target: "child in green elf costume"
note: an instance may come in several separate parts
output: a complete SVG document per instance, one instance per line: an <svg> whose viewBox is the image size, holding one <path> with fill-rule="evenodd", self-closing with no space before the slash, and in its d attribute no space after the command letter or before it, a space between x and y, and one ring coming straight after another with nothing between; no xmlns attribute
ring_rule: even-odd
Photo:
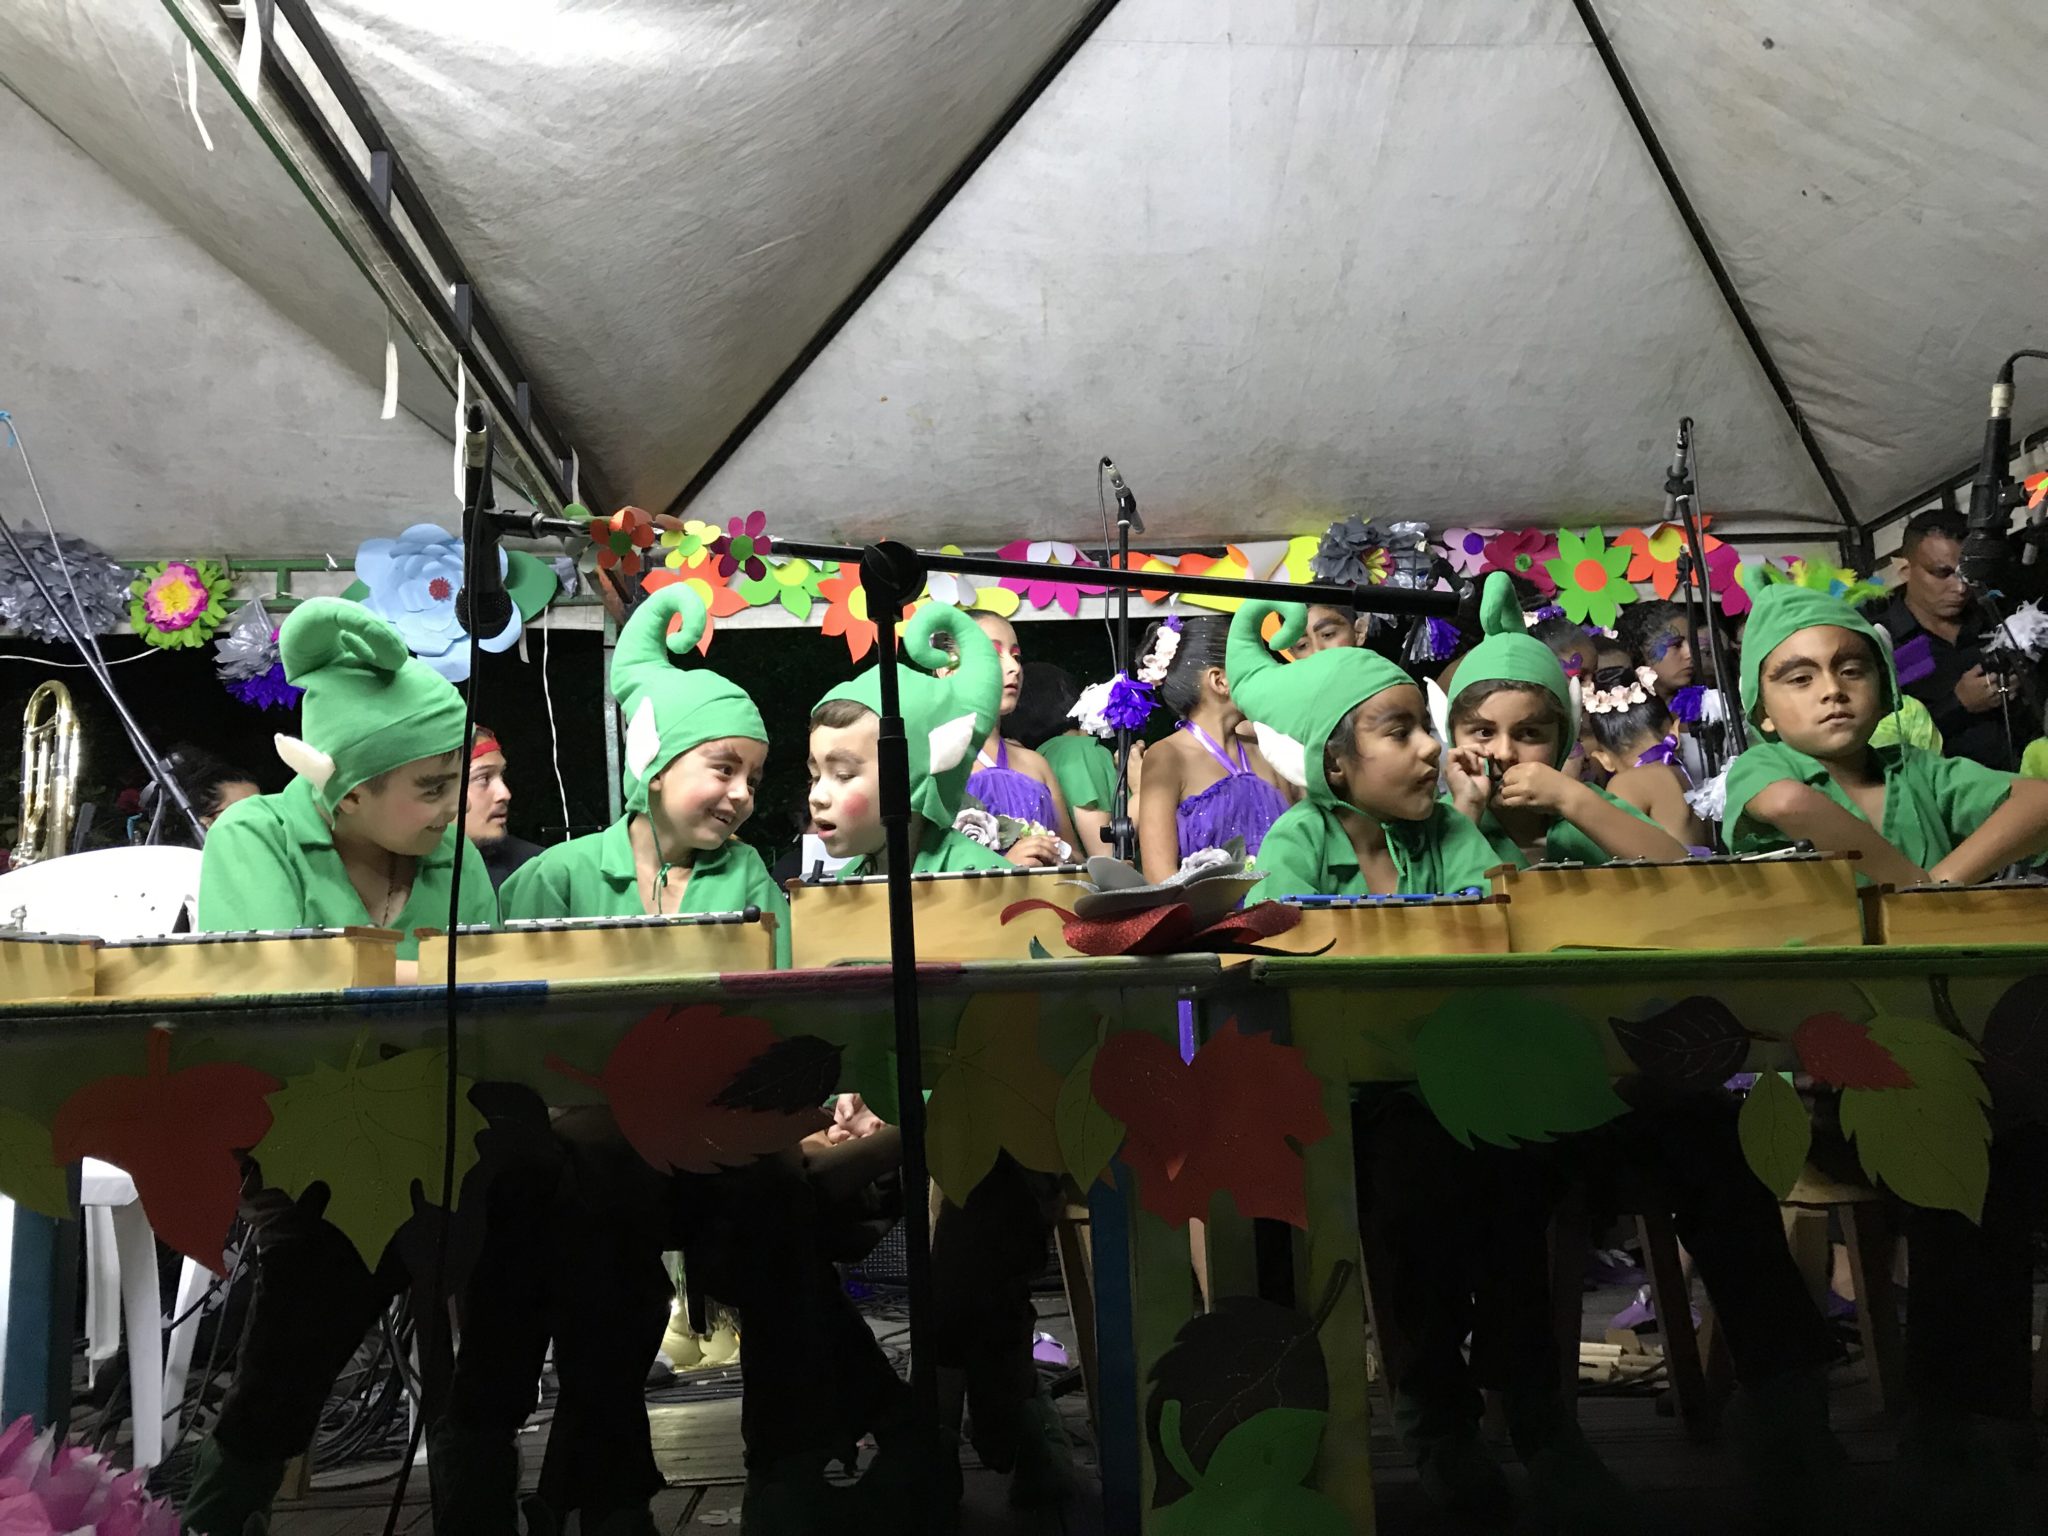
<svg viewBox="0 0 2048 1536"><path fill-rule="evenodd" d="M1661 1209L1674 1213L1680 1237L1722 1320L1741 1393L1734 1416L1737 1446L1755 1493L1760 1530L1819 1529L1839 1493L1842 1453L1828 1430L1827 1368L1832 1342L1785 1244L1777 1203L1749 1170L1739 1142L1736 1102L1720 1089L1685 1093L1636 1079L1622 1086L1633 1108L1609 1124L1567 1139L1567 1162L1588 1182L1594 1211ZM1576 737L1578 703L1554 650L1528 632L1508 578L1498 573L1488 579L1482 602L1483 640L1462 660L1449 701L1453 802L1474 816L1504 862L1570 861L1597 866L1617 857L1681 861L1687 847L1633 808L1560 772Z"/></svg>
<svg viewBox="0 0 2048 1536"><path fill-rule="evenodd" d="M1612 858L1675 861L1687 857L1687 847L1632 807L1562 771L1577 739L1580 711L1570 683L1551 647L1528 632L1512 582L1498 571L1487 578L1481 609L1483 639L1460 661L1449 697L1451 748L1445 763L1452 804L1479 825L1503 863L1554 862L1604 863Z"/></svg>
<svg viewBox="0 0 2048 1536"><path fill-rule="evenodd" d="M1498 1523L1513 1507L1508 1485L1480 1440L1480 1388L1498 1389L1536 1495L1566 1530L1598 1532L1624 1528L1628 1499L1566 1413L1551 1317L1547 1243L1554 1170L1536 1151L1462 1146L1447 1133L1416 1094L1391 1088L1362 1094L1354 1110L1362 1226L1369 1266L1387 1306L1386 1361L1397 1392L1397 1426L1435 1500L1460 1516ZM1392 662L1367 649L1322 649L1284 665L1260 637L1268 613L1282 616L1273 648L1294 648L1304 637L1303 607L1248 601L1233 618L1226 659L1231 696L1253 722L1268 761L1308 792L1268 830L1258 861L1265 874L1254 899L1295 895L1446 894L1481 885L1502 857L1473 822L1437 795L1439 749L1420 688Z"/></svg>
<svg viewBox="0 0 2048 1536"><path fill-rule="evenodd" d="M1764 850L1803 840L1825 851L1860 853L1859 876L1895 884L1974 883L2048 847L2048 786L1906 745L1872 745L1879 722L1898 706L1899 692L1889 652L1875 627L1844 602L1794 584L1772 584L1757 593L1743 650L1742 697L1746 716L1759 737L1728 769L1725 835L1734 851ZM1913 1407L1899 1457L1911 1528L2001 1532L2031 1529L2015 1467L2031 1458L2032 1231L2038 1220L2044 1149L2039 1125L2000 1126L1990 1147L1990 1175L1980 1222L1946 1211L1905 1210L1911 1257L1907 1374Z"/></svg>
<svg viewBox="0 0 2048 1536"><path fill-rule="evenodd" d="M304 689L302 738L277 737L278 753L298 775L284 792L244 799L225 811L210 830L203 858L197 926L212 933L372 924L400 930L401 981L413 979L420 926L446 927L456 859L461 859L462 922L495 922L497 901L483 862L455 822L465 706L453 686L409 653L396 631L356 603L318 597L298 606L281 627L280 653L288 680ZM193 1483L183 1507L184 1528L204 1536L242 1536L250 1519L267 1513L288 1461L311 1444L330 1383L406 1279L394 1244L373 1272L350 1240L321 1218L323 1185L296 1203L264 1190L252 1167L244 1213L254 1229L256 1282L235 1372L214 1431L200 1446ZM511 1429L492 1426L507 1455Z"/></svg>
<svg viewBox="0 0 2048 1536"><path fill-rule="evenodd" d="M963 1205L945 1201L934 1225L931 1256L934 1297L932 1350L942 1394L956 1426L961 1395L969 1407L976 1449L986 1467L1011 1474L1010 1500L1024 1506L1057 1504L1072 1486L1071 1454L1052 1404L1039 1388L1032 1350L1035 1316L1029 1295L1033 1280L1043 1271L1060 1192L1059 1179L1024 1169L1004 1152ZM1001 855L952 830L976 753L1000 717L1002 673L993 644L978 624L954 607L932 603L914 613L903 637L903 654L931 670L952 669L941 678L897 664L910 764L914 869L918 873L1012 868ZM877 755L880 702L878 666L828 693L811 715L809 808L828 851L851 858L840 879L881 873L885 863ZM953 642L944 649L932 638L943 630Z"/></svg>
<svg viewBox="0 0 2048 1536"><path fill-rule="evenodd" d="M702 603L687 587L676 584L656 591L633 613L620 637L610 670L611 691L627 719L624 747L626 815L609 828L549 848L506 881L501 902L505 919L626 916L739 911L752 905L776 921L775 954L778 969L790 965L789 907L757 851L735 835L751 815L769 747L762 717L748 694L705 667L677 667L671 659L691 656L708 622Z"/></svg>
<svg viewBox="0 0 2048 1536"><path fill-rule="evenodd" d="M904 654L929 672L897 664L910 764L914 866L918 873L1011 868L1005 858L953 829L977 749L999 718L1002 683L999 661L986 634L960 610L934 602L915 612L902 637ZM884 873L886 858L879 789L878 742L881 704L879 666L827 692L811 715L809 766L812 821L829 854L852 860L837 872L842 879ZM932 638L942 630L952 636L953 650L942 649ZM953 668L945 678L929 673Z"/></svg>
<svg viewBox="0 0 2048 1536"><path fill-rule="evenodd" d="M636 1532L648 1524L647 1499L659 1486L640 1384L668 1321L671 1288L660 1260L665 1247L686 1251L693 1281L745 1315L742 1420L748 1470L744 1528L754 1533L802 1533L876 1515L877 1484L857 1489L826 1483L824 1469L830 1457L904 1411L905 1393L886 1356L842 1292L820 1236L825 1224L817 1195L790 1159L769 1159L712 1176L659 1176L606 1130L567 1136L577 1193L550 1231L553 1245L591 1249L605 1269L596 1285L579 1271L550 1306L557 1356L582 1381L604 1383L607 1403L577 1403L573 1424L584 1444L573 1465L552 1453L570 1425L560 1404L540 1492L554 1514L580 1509L584 1526ZM756 851L734 836L751 814L769 743L760 713L744 691L702 665L686 666L707 623L703 604L687 587L670 585L647 597L623 628L610 672L611 692L625 714L625 816L610 828L546 850L508 879L502 897L509 918L558 919L759 908L777 918L777 964L789 965L788 906ZM581 1302L594 1293L609 1299L597 1317Z"/></svg>

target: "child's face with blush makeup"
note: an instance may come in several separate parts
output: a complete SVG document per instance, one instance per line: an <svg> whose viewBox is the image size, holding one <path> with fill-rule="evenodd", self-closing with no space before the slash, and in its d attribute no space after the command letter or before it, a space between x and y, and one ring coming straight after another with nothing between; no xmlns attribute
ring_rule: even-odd
<svg viewBox="0 0 2048 1536"><path fill-rule="evenodd" d="M808 802L814 828L830 854L837 859L878 853L884 845L884 832L880 817L878 759L879 718L870 714L846 727L812 726L808 766L811 783Z"/></svg>

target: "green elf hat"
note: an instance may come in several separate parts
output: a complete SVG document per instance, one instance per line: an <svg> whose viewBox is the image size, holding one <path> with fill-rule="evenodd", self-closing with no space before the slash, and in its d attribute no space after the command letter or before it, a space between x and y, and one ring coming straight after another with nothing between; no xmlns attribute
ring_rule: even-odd
<svg viewBox="0 0 2048 1536"><path fill-rule="evenodd" d="M703 603L687 586L679 583L657 589L633 612L618 640L609 674L610 691L628 720L624 739L625 803L629 812L647 812L650 781L681 754L705 742L734 736L764 743L769 740L761 714L745 691L704 666L680 669L670 659L689 655L702 639L708 620Z"/></svg>
<svg viewBox="0 0 2048 1536"><path fill-rule="evenodd" d="M1260 635L1267 615L1278 612L1283 622L1273 644L1283 650L1299 642L1306 632L1306 608L1300 604L1246 600L1232 619L1226 647L1226 674L1234 703L1255 725L1261 750L1276 770L1306 791L1311 802L1331 807L1340 803L1322 770L1325 747L1344 716L1358 704L1395 686L1414 685L1414 679L1389 660L1365 648L1339 648L1320 651L1291 663L1283 663Z"/></svg>
<svg viewBox="0 0 2048 1536"><path fill-rule="evenodd" d="M301 603L284 621L278 639L287 680L305 690L302 708L303 739L280 734L274 740L280 759L311 784L317 802L330 819L344 796L365 781L408 762L456 751L462 746L465 709L457 689L424 663L414 659L396 629L355 602L321 596Z"/></svg>
<svg viewBox="0 0 2048 1536"><path fill-rule="evenodd" d="M967 614L948 604L930 603L913 614L904 633L903 653L928 670L955 669L943 679L897 664L910 764L912 808L928 825L950 828L958 813L976 748L989 736L1000 716L1002 672L992 641ZM879 665L828 692L819 703L847 698L881 714ZM942 630L952 635L955 654L940 648L932 638Z"/></svg>
<svg viewBox="0 0 2048 1536"><path fill-rule="evenodd" d="M1479 612L1484 639L1459 661L1449 706L1470 687L1485 682L1513 682L1541 686L1558 701L1564 722L1553 766L1563 767L1578 737L1581 710L1576 692L1550 647L1528 633L1526 622L1508 574L1496 571L1486 578Z"/></svg>
<svg viewBox="0 0 2048 1536"><path fill-rule="evenodd" d="M1762 671L1772 652L1801 630L1822 626L1842 628L1865 636L1883 665L1888 715L1900 708L1900 695L1888 637L1842 599L1774 577L1772 573L1753 594L1753 605L1743 637L1741 668L1742 703L1748 720L1763 732Z"/></svg>

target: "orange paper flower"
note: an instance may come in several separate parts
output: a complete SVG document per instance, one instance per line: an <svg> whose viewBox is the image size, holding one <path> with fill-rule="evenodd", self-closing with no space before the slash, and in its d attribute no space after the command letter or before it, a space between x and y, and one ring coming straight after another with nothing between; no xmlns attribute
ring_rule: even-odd
<svg viewBox="0 0 2048 1536"><path fill-rule="evenodd" d="M828 636L841 636L846 640L852 661L860 662L873 647L875 634L857 564L841 564L834 575L819 582L819 595L830 603L822 622L822 632ZM916 608L914 603L903 608L903 617L907 617Z"/></svg>
<svg viewBox="0 0 2048 1536"><path fill-rule="evenodd" d="M1685 536L1682 524L1669 521L1652 529L1626 529L1616 534L1615 546L1629 550L1631 556L1625 575L1630 582L1648 581L1659 598L1669 600L1676 591L1679 558L1685 547ZM1709 555L1723 543L1704 531L1711 521L1711 516L1702 516L1702 552Z"/></svg>
<svg viewBox="0 0 2048 1536"><path fill-rule="evenodd" d="M649 572L642 577L642 589L650 593L667 586L681 584L688 586L703 604L707 617L704 632L697 647L700 654L707 654L715 636L718 619L740 612L749 606L745 598L731 588L726 579L718 573L717 557L706 552L678 569L661 568ZM679 614L669 627L671 632L680 627L681 619Z"/></svg>

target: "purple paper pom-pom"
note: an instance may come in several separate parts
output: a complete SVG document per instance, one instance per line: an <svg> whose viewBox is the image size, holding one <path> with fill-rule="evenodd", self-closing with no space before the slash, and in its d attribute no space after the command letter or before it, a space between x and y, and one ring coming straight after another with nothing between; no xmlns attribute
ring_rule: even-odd
<svg viewBox="0 0 2048 1536"><path fill-rule="evenodd" d="M1426 620L1427 630L1426 645L1429 659L1438 661L1447 660L1456 652L1461 636L1456 623L1439 618L1431 617Z"/></svg>
<svg viewBox="0 0 2048 1536"><path fill-rule="evenodd" d="M239 702L257 709L290 709L297 704L304 690L287 682L281 662L276 662L265 671L246 678L228 682L228 690Z"/></svg>
<svg viewBox="0 0 2048 1536"><path fill-rule="evenodd" d="M1703 717L1703 701L1706 691L1703 685L1692 685L1675 690L1668 701L1673 719L1686 724L1697 724Z"/></svg>
<svg viewBox="0 0 2048 1536"><path fill-rule="evenodd" d="M1103 718L1111 727L1120 730L1136 731L1142 728L1156 706L1155 692L1150 684L1119 675L1112 683L1106 704L1102 712Z"/></svg>

